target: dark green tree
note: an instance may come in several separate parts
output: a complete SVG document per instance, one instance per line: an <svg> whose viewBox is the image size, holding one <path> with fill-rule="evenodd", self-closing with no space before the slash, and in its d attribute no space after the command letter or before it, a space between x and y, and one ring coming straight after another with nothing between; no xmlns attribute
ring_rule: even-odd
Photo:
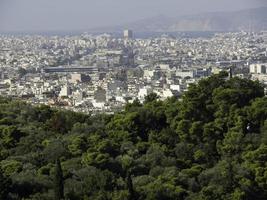
<svg viewBox="0 0 267 200"><path fill-rule="evenodd" d="M156 93L151 92L153 93L151 93L146 96L145 97L145 102L143 103L147 103L152 102L160 98L159 97Z"/></svg>
<svg viewBox="0 0 267 200"><path fill-rule="evenodd" d="M61 163L59 159L57 159L56 162L55 175L54 184L55 200L60 200L64 199L64 185L63 174L61 166Z"/></svg>
<svg viewBox="0 0 267 200"><path fill-rule="evenodd" d="M136 198L136 196L133 186L131 174L129 171L127 174L127 178L126 176L127 180L127 188L129 192L129 200L135 200Z"/></svg>
<svg viewBox="0 0 267 200"><path fill-rule="evenodd" d="M6 200L8 198L8 194L10 190L11 186L11 180L3 174L3 172L0 168L0 200Z"/></svg>

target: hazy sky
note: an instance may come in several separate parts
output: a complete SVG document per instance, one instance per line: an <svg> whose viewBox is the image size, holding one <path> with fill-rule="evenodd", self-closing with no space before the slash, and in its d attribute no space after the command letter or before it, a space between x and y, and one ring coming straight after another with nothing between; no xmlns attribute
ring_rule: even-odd
<svg viewBox="0 0 267 200"><path fill-rule="evenodd" d="M267 5L267 0L0 0L0 31L45 31L68 30L84 30L96 27L111 25L118 25L149 17L160 15L175 16L205 12L237 10Z"/></svg>

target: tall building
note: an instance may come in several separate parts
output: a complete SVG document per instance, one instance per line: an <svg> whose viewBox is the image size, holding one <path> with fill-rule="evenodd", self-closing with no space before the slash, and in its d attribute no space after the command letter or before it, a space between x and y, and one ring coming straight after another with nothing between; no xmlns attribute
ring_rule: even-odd
<svg viewBox="0 0 267 200"><path fill-rule="evenodd" d="M131 30L124 30L124 38L127 39L132 39L133 37L133 31Z"/></svg>

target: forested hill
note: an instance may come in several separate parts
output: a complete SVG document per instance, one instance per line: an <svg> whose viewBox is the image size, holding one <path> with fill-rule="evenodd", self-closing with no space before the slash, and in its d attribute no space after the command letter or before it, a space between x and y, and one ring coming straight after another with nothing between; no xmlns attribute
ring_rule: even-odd
<svg viewBox="0 0 267 200"><path fill-rule="evenodd" d="M235 78L228 80L224 73L202 80L196 85L192 85L184 95L181 101L173 98L160 102L155 94L148 95L143 106L137 100L132 104L128 104L123 112L112 115L89 116L84 114L55 110L45 106L34 107L22 102L9 100L4 98L0 99L0 200L19 199L46 200L54 199L87 200L195 200L264 200L267 196L267 99L264 95L263 88L259 83L244 79Z"/></svg>

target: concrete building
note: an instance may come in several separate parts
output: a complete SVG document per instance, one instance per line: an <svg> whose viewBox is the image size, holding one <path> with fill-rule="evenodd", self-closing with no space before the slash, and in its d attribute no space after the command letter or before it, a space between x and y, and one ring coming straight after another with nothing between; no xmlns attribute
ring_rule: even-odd
<svg viewBox="0 0 267 200"><path fill-rule="evenodd" d="M124 30L124 38L127 39L132 39L133 37L133 31L131 30Z"/></svg>
<svg viewBox="0 0 267 200"><path fill-rule="evenodd" d="M66 85L62 87L60 92L59 95L61 97L69 97L67 96L71 95L71 90L69 86L67 85Z"/></svg>
<svg viewBox="0 0 267 200"><path fill-rule="evenodd" d="M259 64L251 64L249 68L250 73L255 74L266 74L267 63L261 63Z"/></svg>
<svg viewBox="0 0 267 200"><path fill-rule="evenodd" d="M153 92L153 89L150 87L143 87L145 88L140 88L138 94L138 98L142 103L144 101L146 96Z"/></svg>
<svg viewBox="0 0 267 200"><path fill-rule="evenodd" d="M46 67L42 70L46 73L68 73L79 72L94 73L98 73L98 70L96 66L76 66L66 67L61 66L57 67Z"/></svg>
<svg viewBox="0 0 267 200"><path fill-rule="evenodd" d="M91 79L89 75L81 74L71 74L71 78L70 82L73 83L79 83L86 82L90 82Z"/></svg>
<svg viewBox="0 0 267 200"><path fill-rule="evenodd" d="M193 70L177 70L176 72L176 76L183 78L190 77L190 78L194 78L195 76L195 71Z"/></svg>

